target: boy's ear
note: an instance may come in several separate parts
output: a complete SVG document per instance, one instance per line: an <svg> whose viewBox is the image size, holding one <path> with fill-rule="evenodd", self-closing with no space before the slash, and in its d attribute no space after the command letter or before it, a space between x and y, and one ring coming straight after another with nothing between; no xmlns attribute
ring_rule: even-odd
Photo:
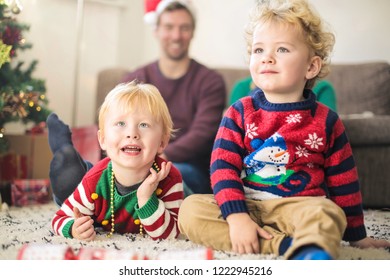
<svg viewBox="0 0 390 280"><path fill-rule="evenodd" d="M102 150L106 150L105 139L104 140L104 135L101 130L98 130L97 133L99 144Z"/></svg>
<svg viewBox="0 0 390 280"><path fill-rule="evenodd" d="M322 65L322 59L318 56L313 56L311 59L306 76L307 81L308 80L312 79L317 76L321 69Z"/></svg>

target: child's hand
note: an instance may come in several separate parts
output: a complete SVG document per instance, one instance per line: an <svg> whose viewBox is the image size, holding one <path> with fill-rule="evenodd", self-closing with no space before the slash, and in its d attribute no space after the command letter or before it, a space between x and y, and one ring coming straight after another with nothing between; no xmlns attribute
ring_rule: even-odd
<svg viewBox="0 0 390 280"><path fill-rule="evenodd" d="M89 216L83 216L77 207L74 207L73 210L74 217L75 219L74 223L72 227L71 233L74 239L75 238L81 240L90 241L94 239L96 235L93 224L93 219Z"/></svg>
<svg viewBox="0 0 390 280"><path fill-rule="evenodd" d="M263 229L250 218L249 214L245 213L236 213L228 216L227 221L229 225L229 229L230 237L232 245L232 250L237 253L243 254L258 253L260 252L259 236L265 239L271 239L273 236Z"/></svg>
<svg viewBox="0 0 390 280"><path fill-rule="evenodd" d="M354 247L357 247L362 249L371 248L383 248L390 247L390 242L389 242L385 240L376 240L372 238L368 237L365 238L358 241L350 242L350 245Z"/></svg>
<svg viewBox="0 0 390 280"><path fill-rule="evenodd" d="M171 162L162 162L160 170L158 173L152 168L150 170L150 174L139 187L137 191L138 204L140 208L141 207L146 204L146 203L149 199L157 187L159 182L166 178L170 171L172 164Z"/></svg>

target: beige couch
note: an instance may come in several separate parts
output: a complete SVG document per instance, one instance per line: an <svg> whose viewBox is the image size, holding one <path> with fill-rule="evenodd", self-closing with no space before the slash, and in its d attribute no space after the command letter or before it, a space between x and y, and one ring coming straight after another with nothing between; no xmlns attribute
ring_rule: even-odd
<svg viewBox="0 0 390 280"><path fill-rule="evenodd" d="M390 208L390 107L390 65L386 62L374 62L370 63L350 64L332 64L331 69L331 74L326 78L333 83L336 91L338 112L342 118L352 147L360 178L364 207L369 208ZM97 108L99 107L105 96L116 84L120 82L123 76L129 69L116 68L102 70L98 75L97 92ZM227 86L228 94L236 81L249 75L248 69L221 68L216 70L221 73Z"/></svg>

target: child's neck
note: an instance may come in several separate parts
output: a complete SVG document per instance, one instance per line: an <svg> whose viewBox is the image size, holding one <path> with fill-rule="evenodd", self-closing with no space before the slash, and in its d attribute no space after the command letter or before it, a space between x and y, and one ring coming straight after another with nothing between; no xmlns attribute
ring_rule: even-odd
<svg viewBox="0 0 390 280"><path fill-rule="evenodd" d="M115 177L116 181L120 183L123 186L132 186L140 183L145 180L145 178L149 175L151 164L150 167L146 166L145 168L135 169L127 169L129 168L124 169L118 168L113 166L113 170Z"/></svg>
<svg viewBox="0 0 390 280"><path fill-rule="evenodd" d="M303 91L299 93L268 93L264 92L264 94L268 102L278 104L283 103L291 103L298 102L306 100L305 99L303 95Z"/></svg>

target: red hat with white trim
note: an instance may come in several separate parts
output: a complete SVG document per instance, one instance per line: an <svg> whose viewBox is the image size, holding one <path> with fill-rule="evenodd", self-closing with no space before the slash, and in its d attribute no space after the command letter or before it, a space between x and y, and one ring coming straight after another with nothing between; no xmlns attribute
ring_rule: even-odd
<svg viewBox="0 0 390 280"><path fill-rule="evenodd" d="M193 5L191 0L144 0L145 7L145 11L144 20L147 24L155 25L159 16L167 7L169 5L172 3L177 2L181 4L186 7L191 14L194 20L195 20L195 9Z"/></svg>

